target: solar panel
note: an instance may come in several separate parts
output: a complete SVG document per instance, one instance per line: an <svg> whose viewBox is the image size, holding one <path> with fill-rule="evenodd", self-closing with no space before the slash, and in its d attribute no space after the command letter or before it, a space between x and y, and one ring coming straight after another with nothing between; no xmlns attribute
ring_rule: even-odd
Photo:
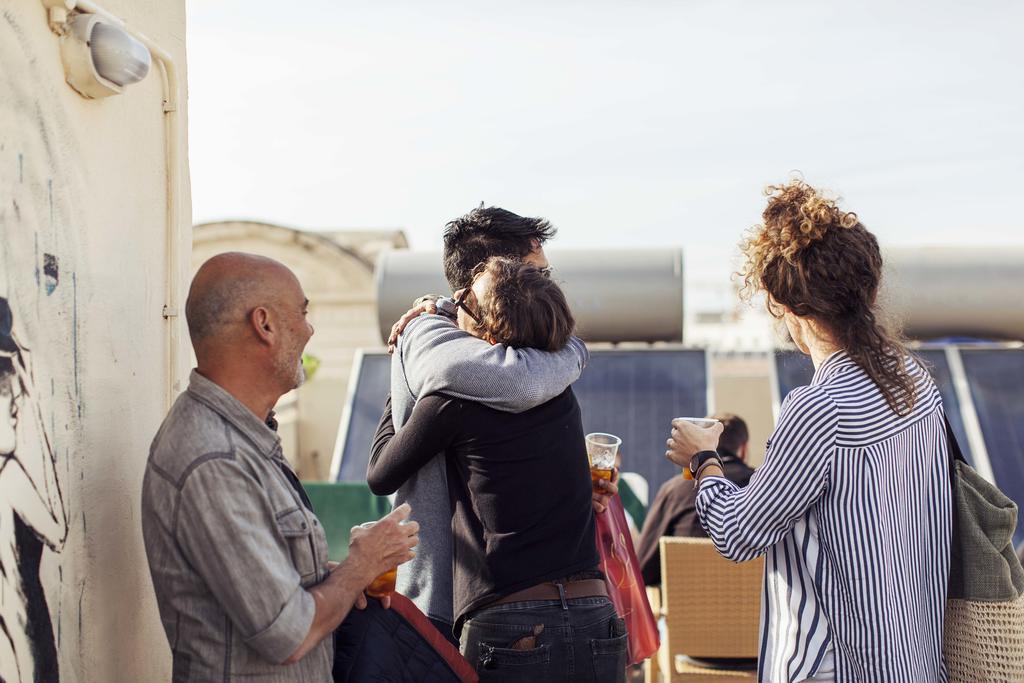
<svg viewBox="0 0 1024 683"><path fill-rule="evenodd" d="M945 346L941 348L925 348L915 351L930 372L941 396L945 413L949 421L965 459L974 466L970 445L966 432L960 402L955 390Z"/></svg>
<svg viewBox="0 0 1024 683"><path fill-rule="evenodd" d="M956 393L944 347L925 347L914 351L931 373L939 392L948 418L966 459L973 465L973 461L962 416L960 403ZM776 351L775 356L775 367L778 390L778 399L780 403L793 388L809 385L813 377L814 367L810 357L797 351Z"/></svg>
<svg viewBox="0 0 1024 683"><path fill-rule="evenodd" d="M703 416L709 412L707 360L704 350L658 349L637 351L594 351L582 378L573 386L582 410L585 432L600 431L613 433L623 438L624 469L642 474L654 491L671 477L679 473L679 468L664 459L665 442L669 435L672 417L681 416ZM368 462L370 444L382 412L390 381L390 357L383 353L365 352L355 372L355 387L339 434L344 443L337 481L364 481Z"/></svg>
<svg viewBox="0 0 1024 683"><path fill-rule="evenodd" d="M1014 539L1016 544L1024 543L1024 395L1024 349L999 348L995 349L961 348L960 354L997 486L1018 504L1018 522Z"/></svg>
<svg viewBox="0 0 1024 683"><path fill-rule="evenodd" d="M365 481L371 444L384 409L386 398L390 390L390 356L384 352L364 352L354 362L355 387L349 391L350 401L343 417L339 435L344 441L337 481Z"/></svg>
<svg viewBox="0 0 1024 683"><path fill-rule="evenodd" d="M814 366L809 356L797 351L776 351L774 355L774 361L778 393L777 398L780 403L794 388L810 385L814 372Z"/></svg>
<svg viewBox="0 0 1024 683"><path fill-rule="evenodd" d="M585 432L609 432L622 437L623 469L639 473L647 479L653 495L666 480L680 473L680 468L665 459L665 443L670 434L672 418L681 416L704 417L709 411L707 356L704 350L674 349L592 351L590 362L574 389L581 406Z"/></svg>

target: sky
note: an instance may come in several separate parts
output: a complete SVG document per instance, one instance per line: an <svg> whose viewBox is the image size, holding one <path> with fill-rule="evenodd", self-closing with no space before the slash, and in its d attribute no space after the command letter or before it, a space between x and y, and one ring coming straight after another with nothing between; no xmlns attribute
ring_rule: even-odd
<svg viewBox="0 0 1024 683"><path fill-rule="evenodd" d="M444 223L484 202L527 215L547 216L560 230L554 246L569 248L681 246L690 254L728 252L764 209L763 187L799 172L808 182L833 190L886 245L1024 244L1020 205L1024 183L1024 2L757 2L682 0L616 2L394 0L284 3L188 0L189 148L194 221L245 218L310 229L403 228L414 249L437 249Z"/></svg>

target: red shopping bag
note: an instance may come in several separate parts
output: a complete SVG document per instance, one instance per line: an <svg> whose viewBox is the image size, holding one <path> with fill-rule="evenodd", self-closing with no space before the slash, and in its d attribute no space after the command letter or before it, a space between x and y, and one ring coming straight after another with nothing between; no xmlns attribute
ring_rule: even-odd
<svg viewBox="0 0 1024 683"><path fill-rule="evenodd" d="M609 594L618 614L625 622L628 634L629 654L629 664L636 664L651 656L658 650L660 639L656 621L649 603L638 560L636 555L620 497L612 496L605 512L596 515L596 542L601 559L600 566L605 575Z"/></svg>

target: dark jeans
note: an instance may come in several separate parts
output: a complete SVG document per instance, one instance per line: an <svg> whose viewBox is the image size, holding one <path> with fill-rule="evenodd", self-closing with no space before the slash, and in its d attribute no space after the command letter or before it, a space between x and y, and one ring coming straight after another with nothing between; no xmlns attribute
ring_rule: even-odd
<svg viewBox="0 0 1024 683"><path fill-rule="evenodd" d="M476 669L482 683L493 681L523 681L534 683L550 681L579 682L624 683L627 660L627 637L624 622L618 617L610 600L605 597L592 597L561 601L533 601L502 604L477 611L464 623L461 634L461 650L464 656Z"/></svg>

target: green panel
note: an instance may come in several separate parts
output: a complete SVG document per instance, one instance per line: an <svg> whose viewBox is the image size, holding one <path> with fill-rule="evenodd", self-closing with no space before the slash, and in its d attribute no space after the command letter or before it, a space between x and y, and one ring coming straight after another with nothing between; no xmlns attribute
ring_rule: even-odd
<svg viewBox="0 0 1024 683"><path fill-rule="evenodd" d="M619 495L625 509L633 519L638 529L642 529L646 518L647 509L624 479L620 479L618 483L619 491Z"/></svg>
<svg viewBox="0 0 1024 683"><path fill-rule="evenodd" d="M387 514L391 507L387 499L373 495L365 482L303 482L316 514L324 528L328 542L330 560L341 562L347 555L351 527L369 521L374 521Z"/></svg>

